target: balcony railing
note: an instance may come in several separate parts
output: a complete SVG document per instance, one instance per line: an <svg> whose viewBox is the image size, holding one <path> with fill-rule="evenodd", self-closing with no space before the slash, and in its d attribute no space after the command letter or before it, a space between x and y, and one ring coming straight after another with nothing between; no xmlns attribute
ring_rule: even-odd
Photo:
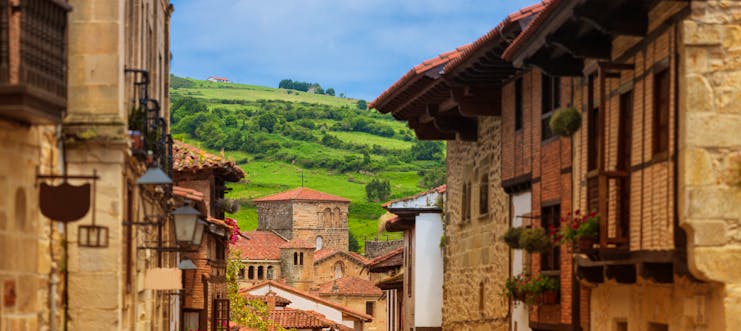
<svg viewBox="0 0 741 331"><path fill-rule="evenodd" d="M61 122L66 105L67 92L66 79L67 63L66 54L67 14L72 8L63 0L0 0L0 116L14 119L25 123L44 124Z"/></svg>

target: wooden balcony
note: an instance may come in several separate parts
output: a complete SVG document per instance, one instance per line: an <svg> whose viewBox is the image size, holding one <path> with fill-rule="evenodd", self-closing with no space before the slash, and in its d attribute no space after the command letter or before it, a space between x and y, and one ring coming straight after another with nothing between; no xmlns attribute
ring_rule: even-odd
<svg viewBox="0 0 741 331"><path fill-rule="evenodd" d="M64 0L0 0L0 117L6 118L27 124L51 124L60 123L66 109L67 93L66 73L67 69L67 44L66 40L67 30L67 13L72 9Z"/></svg>

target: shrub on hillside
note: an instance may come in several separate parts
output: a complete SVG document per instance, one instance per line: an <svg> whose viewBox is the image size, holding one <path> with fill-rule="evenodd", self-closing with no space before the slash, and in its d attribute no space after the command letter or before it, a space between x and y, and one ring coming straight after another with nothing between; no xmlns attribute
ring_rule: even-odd
<svg viewBox="0 0 741 331"><path fill-rule="evenodd" d="M382 180L375 178L365 186L367 199L374 202L385 201L390 195L391 191L390 186L390 182L387 180Z"/></svg>

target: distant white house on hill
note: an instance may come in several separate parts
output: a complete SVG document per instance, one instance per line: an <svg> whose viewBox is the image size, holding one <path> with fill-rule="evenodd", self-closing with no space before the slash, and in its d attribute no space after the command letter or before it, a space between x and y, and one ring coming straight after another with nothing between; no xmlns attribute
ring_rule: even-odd
<svg viewBox="0 0 741 331"><path fill-rule="evenodd" d="M230 83L231 81L227 78L221 77L211 76L206 80L212 82L226 83Z"/></svg>

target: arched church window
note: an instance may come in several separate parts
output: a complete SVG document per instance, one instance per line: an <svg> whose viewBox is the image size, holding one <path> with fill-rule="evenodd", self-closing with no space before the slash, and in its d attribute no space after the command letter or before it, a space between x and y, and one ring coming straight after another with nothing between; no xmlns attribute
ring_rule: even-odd
<svg viewBox="0 0 741 331"><path fill-rule="evenodd" d="M324 227L328 227L331 226L332 218L332 212L330 208L325 208L322 214L322 219L323 225Z"/></svg>
<svg viewBox="0 0 741 331"><path fill-rule="evenodd" d="M272 266L268 266L267 269L267 279L270 280L274 279L274 270Z"/></svg>
<svg viewBox="0 0 741 331"><path fill-rule="evenodd" d="M335 274L334 278L337 279L342 278L344 270L344 266L343 263L338 261L338 262L335 263L334 268Z"/></svg>
<svg viewBox="0 0 741 331"><path fill-rule="evenodd" d="M254 279L254 266L249 266L248 271L248 279Z"/></svg>
<svg viewBox="0 0 741 331"><path fill-rule="evenodd" d="M262 280L264 277L264 271L263 266L259 266L257 270L257 274L258 280Z"/></svg>
<svg viewBox="0 0 741 331"><path fill-rule="evenodd" d="M303 265L304 263L304 254L302 251L299 256L299 265Z"/></svg>
<svg viewBox="0 0 741 331"><path fill-rule="evenodd" d="M294 256L293 257L294 261L294 265L298 265L298 253L296 252L294 252Z"/></svg>
<svg viewBox="0 0 741 331"><path fill-rule="evenodd" d="M341 212L339 208L335 208L333 218L334 216L334 226L339 228L342 224L341 216Z"/></svg>
<svg viewBox="0 0 741 331"><path fill-rule="evenodd" d="M322 249L323 239L321 236L317 236L316 239L316 250L318 250Z"/></svg>

